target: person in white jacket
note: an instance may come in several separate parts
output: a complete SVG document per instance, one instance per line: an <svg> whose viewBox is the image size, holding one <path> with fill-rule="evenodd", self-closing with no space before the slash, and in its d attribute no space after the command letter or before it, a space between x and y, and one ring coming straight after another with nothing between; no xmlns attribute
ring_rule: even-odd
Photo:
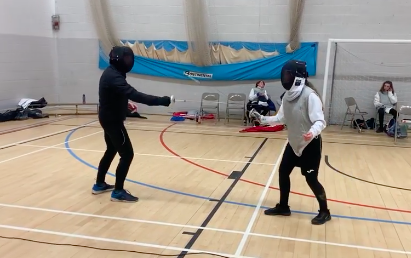
<svg viewBox="0 0 411 258"><path fill-rule="evenodd" d="M275 206L264 211L264 215L275 216L291 216L291 211L289 205L289 196L291 188L291 183L290 176L295 167L300 167L301 173L305 178L305 180L315 195L319 205L319 214L311 220L312 224L317 225L323 224L331 220L331 214L328 208L326 193L324 188L318 179L322 155L322 138L321 134L326 126L326 122L324 118L323 104L317 91L313 85L307 81L308 75L305 61L297 60L290 60L282 66L281 75L281 82L286 92L282 100L282 104L278 112L275 116L263 116L253 110L250 111L250 117L254 118L261 123L273 125L278 124L287 124L287 144L282 157L278 172L278 182L280 190L280 200Z"/></svg>
<svg viewBox="0 0 411 258"><path fill-rule="evenodd" d="M266 115L270 111L268 102L269 98L267 91L265 89L265 82L263 81L258 81L255 86L256 87L252 88L249 94L249 102L246 109L250 110L254 108L254 109L262 115Z"/></svg>
<svg viewBox="0 0 411 258"><path fill-rule="evenodd" d="M383 129L384 123L384 117L385 113L390 114L393 116L394 120L396 120L398 112L394 109L394 106L397 102L397 96L394 90L393 83L390 81L385 81L382 85L379 91L375 94L374 99L374 105L377 110L378 110L379 118L379 126L377 130L377 134L383 132L384 128Z"/></svg>

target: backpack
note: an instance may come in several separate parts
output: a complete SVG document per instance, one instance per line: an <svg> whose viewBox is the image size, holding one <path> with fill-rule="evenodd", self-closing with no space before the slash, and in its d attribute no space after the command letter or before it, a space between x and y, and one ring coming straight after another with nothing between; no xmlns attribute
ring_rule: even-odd
<svg viewBox="0 0 411 258"><path fill-rule="evenodd" d="M375 127L375 119L373 118L371 118L365 121L361 119L356 119L355 122L353 120L352 127L355 129L357 129L357 125L362 129L367 129L368 126L368 129L374 129Z"/></svg>
<svg viewBox="0 0 411 258"><path fill-rule="evenodd" d="M397 121L396 123L392 117L388 123L386 128L387 128L386 134L391 137L394 137L395 135L395 128L397 131L397 138L406 138L407 136L407 130L408 128L406 124L402 123L401 124Z"/></svg>
<svg viewBox="0 0 411 258"><path fill-rule="evenodd" d="M365 124L366 122L364 120L360 119L356 119L356 120L352 122L352 128L357 129L357 125L362 129L367 129L367 125Z"/></svg>

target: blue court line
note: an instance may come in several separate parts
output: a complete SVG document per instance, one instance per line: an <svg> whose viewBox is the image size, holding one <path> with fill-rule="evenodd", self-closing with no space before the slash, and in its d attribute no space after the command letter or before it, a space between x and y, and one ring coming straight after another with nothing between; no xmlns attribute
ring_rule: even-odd
<svg viewBox="0 0 411 258"><path fill-rule="evenodd" d="M126 181L136 184L163 191L182 195L200 199L207 200L213 200L212 198L183 192L165 188L160 187L153 185L148 184L126 178ZM411 225L411 222L397 221L385 220L363 217L357 217L332 214L333 217L345 219L357 220L377 222L398 224L407 225ZM68 152L77 160L87 166L96 170L98 170L98 168L82 159L71 150L69 143L71 137L75 132L82 128L76 128L69 132L66 137L65 142L65 147ZM244 203L229 201L224 201L224 203L249 207L255 208L256 205ZM295 210L290 210L294 213L317 216L317 213L307 212ZM115 177L115 174L108 172L107 174L111 176ZM270 207L261 206L260 209L267 209Z"/></svg>

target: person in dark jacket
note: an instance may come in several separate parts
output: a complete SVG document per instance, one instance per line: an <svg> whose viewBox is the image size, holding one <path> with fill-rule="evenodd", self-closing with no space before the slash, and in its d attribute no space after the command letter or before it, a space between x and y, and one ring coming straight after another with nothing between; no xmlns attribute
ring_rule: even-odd
<svg viewBox="0 0 411 258"><path fill-rule="evenodd" d="M128 100L152 106L168 106L172 103L169 96L160 97L149 95L140 92L127 83L125 74L132 70L134 63L134 54L131 48L123 46L120 47L114 47L109 54L110 62L110 66L106 68L101 76L99 84L99 121L104 131L104 137L107 148L99 164L96 182L92 189L92 194L99 194L105 192L112 191L111 196L111 201L132 202L137 202L139 198L132 195L124 189L124 183L130 166L134 156L134 152L131 142L124 124L127 114L128 108ZM116 170L116 178L115 185L110 185L105 182L105 178L109 168L114 158L119 152L120 160Z"/></svg>

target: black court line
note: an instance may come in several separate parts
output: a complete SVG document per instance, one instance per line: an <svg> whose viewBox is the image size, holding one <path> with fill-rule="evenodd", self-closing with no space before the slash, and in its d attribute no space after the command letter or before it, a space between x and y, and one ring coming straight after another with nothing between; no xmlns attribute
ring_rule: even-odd
<svg viewBox="0 0 411 258"><path fill-rule="evenodd" d="M193 232L189 232L186 231L182 232L182 234L191 235L195 235L195 233Z"/></svg>
<svg viewBox="0 0 411 258"><path fill-rule="evenodd" d="M380 186L390 188L402 190L409 191L411 191L411 189L407 188L403 188L394 186L387 185L374 182L373 182L363 179L349 175L333 167L329 162L329 160L328 155L325 155L325 162L327 165L329 167L336 172L343 175L351 178L354 179L364 182Z"/></svg>
<svg viewBox="0 0 411 258"><path fill-rule="evenodd" d="M242 176L243 172L244 171L233 171L228 177L228 179L232 179L236 180L240 178Z"/></svg>
<svg viewBox="0 0 411 258"><path fill-rule="evenodd" d="M246 164L241 171L234 171L233 174L235 174L234 178L235 178L230 186L226 191L206 218L201 225L202 228L197 230L196 232L192 232L193 236L192 237L187 244L186 243L185 249L191 249L192 247L199 237L204 230L203 228L205 228L217 212L228 196L234 188L239 181L241 177L246 171L252 162L265 144L269 138L265 138L263 142L260 145ZM183 251L179 254L178 258L183 258L186 254L187 256L187 251ZM188 232L185 233L188 234Z"/></svg>

